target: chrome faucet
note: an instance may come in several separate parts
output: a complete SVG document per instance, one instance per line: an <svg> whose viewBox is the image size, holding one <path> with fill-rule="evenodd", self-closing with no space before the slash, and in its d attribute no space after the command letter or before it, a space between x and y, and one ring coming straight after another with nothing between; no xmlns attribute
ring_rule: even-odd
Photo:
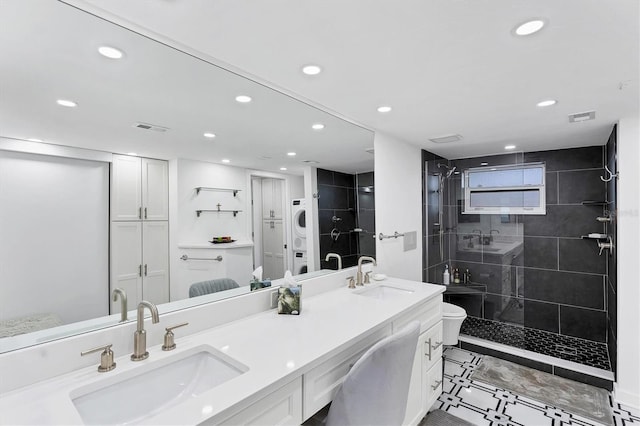
<svg viewBox="0 0 640 426"><path fill-rule="evenodd" d="M340 255L335 253L328 253L325 258L325 261L328 262L330 258L336 258L337 260L338 270L341 270L342 268L342 260Z"/></svg>
<svg viewBox="0 0 640 426"><path fill-rule="evenodd" d="M159 323L159 315L156 306L150 302L142 300L138 305L137 310L137 329L134 335L134 352L131 356L131 361L140 361L148 358L149 354L146 348L146 332L144 329L144 309L145 307L149 309L151 313L152 323Z"/></svg>
<svg viewBox="0 0 640 426"><path fill-rule="evenodd" d="M356 277L356 285L359 286L365 285L363 283L362 262L366 260L367 261L373 262L373 266L377 266L376 260L372 257L368 256L361 256L358 260L358 265Z"/></svg>
<svg viewBox="0 0 640 426"><path fill-rule="evenodd" d="M126 293L123 289L119 288L115 288L112 293L113 295L113 302L116 302L118 299L118 295L120 296L121 308L121 318L120 322L124 322L127 321L127 298Z"/></svg>

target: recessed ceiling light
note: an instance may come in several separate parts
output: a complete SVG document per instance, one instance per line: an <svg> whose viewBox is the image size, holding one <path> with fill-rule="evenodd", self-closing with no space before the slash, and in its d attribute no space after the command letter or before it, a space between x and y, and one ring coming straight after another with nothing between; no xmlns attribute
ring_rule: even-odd
<svg viewBox="0 0 640 426"><path fill-rule="evenodd" d="M282 171L286 171L288 169L285 167L280 167L281 172Z"/></svg>
<svg viewBox="0 0 640 426"><path fill-rule="evenodd" d="M512 150L516 148L516 146L514 145L507 145L503 148L506 150Z"/></svg>
<svg viewBox="0 0 640 426"><path fill-rule="evenodd" d="M544 27L545 23L542 19L534 19L520 24L515 28L514 33L519 36L525 36L533 34L539 31Z"/></svg>
<svg viewBox="0 0 640 426"><path fill-rule="evenodd" d="M545 107L554 105L558 102L556 100L550 99L549 100L545 100L538 103L537 104L538 107Z"/></svg>
<svg viewBox="0 0 640 426"><path fill-rule="evenodd" d="M480 165L482 166L486 166L490 163L486 162L481 162Z"/></svg>
<svg viewBox="0 0 640 426"><path fill-rule="evenodd" d="M312 129L316 130L320 130L324 129L325 125L320 123L316 123L312 125Z"/></svg>
<svg viewBox="0 0 640 426"><path fill-rule="evenodd" d="M69 100L60 99L56 101L58 105L66 107L76 107L77 105L77 103L73 101Z"/></svg>
<svg viewBox="0 0 640 426"><path fill-rule="evenodd" d="M222 159L222 162L225 163L230 163L230 160L228 159Z"/></svg>
<svg viewBox="0 0 640 426"><path fill-rule="evenodd" d="M235 98L237 102L242 103L248 103L252 101L252 99L250 96L244 95L240 95Z"/></svg>
<svg viewBox="0 0 640 426"><path fill-rule="evenodd" d="M207 138L211 138L211 139L216 137L217 136L213 133L209 132L206 132L202 135Z"/></svg>
<svg viewBox="0 0 640 426"><path fill-rule="evenodd" d="M297 155L296 154L295 152L294 152L288 152L287 155L292 157Z"/></svg>
<svg viewBox="0 0 640 426"><path fill-rule="evenodd" d="M127 153L126 154L126 155L133 156L137 156L137 153L135 152L129 152Z"/></svg>
<svg viewBox="0 0 640 426"><path fill-rule="evenodd" d="M381 113L387 113L391 111L393 109L389 106L381 106L377 108L377 111Z"/></svg>
<svg viewBox="0 0 640 426"><path fill-rule="evenodd" d="M113 59L121 59L123 56L123 52L113 47L107 46L102 46L98 48L98 52L102 55L108 58Z"/></svg>
<svg viewBox="0 0 640 426"><path fill-rule="evenodd" d="M302 69L303 73L309 75L316 75L322 72L322 68L320 66L312 64L311 64L304 66Z"/></svg>
<svg viewBox="0 0 640 426"><path fill-rule="evenodd" d="M36 142L43 142L43 140L35 138L30 138L26 140L29 140L27 141Z"/></svg>

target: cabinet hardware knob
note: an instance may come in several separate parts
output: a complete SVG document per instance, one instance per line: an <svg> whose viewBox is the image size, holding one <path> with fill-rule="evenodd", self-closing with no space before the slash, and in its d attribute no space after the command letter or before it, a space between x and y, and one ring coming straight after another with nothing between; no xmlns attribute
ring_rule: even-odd
<svg viewBox="0 0 640 426"><path fill-rule="evenodd" d="M431 386L432 389L435 390L442 384L442 380L437 380L439 381L436 381L434 385Z"/></svg>
<svg viewBox="0 0 640 426"><path fill-rule="evenodd" d="M142 264L140 264L139 267L139 276L142 277Z"/></svg>
<svg viewBox="0 0 640 426"><path fill-rule="evenodd" d="M144 275L147 276L148 274L148 266L146 263L144 266Z"/></svg>
<svg viewBox="0 0 640 426"><path fill-rule="evenodd" d="M439 348L441 345L442 347L443 342L437 342L437 340L435 346L432 346L432 349L435 350Z"/></svg>
<svg viewBox="0 0 640 426"><path fill-rule="evenodd" d="M138 215L139 219L142 219L142 207L139 207Z"/></svg>
<svg viewBox="0 0 640 426"><path fill-rule="evenodd" d="M147 207L145 207L144 210L144 218L147 219Z"/></svg>

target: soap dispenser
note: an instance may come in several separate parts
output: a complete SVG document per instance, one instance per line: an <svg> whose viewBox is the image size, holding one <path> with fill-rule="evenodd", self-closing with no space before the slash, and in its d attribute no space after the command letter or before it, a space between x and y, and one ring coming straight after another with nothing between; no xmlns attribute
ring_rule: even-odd
<svg viewBox="0 0 640 426"><path fill-rule="evenodd" d="M449 285L450 283L450 275L448 265L445 265L445 269L443 275L443 284L445 285Z"/></svg>

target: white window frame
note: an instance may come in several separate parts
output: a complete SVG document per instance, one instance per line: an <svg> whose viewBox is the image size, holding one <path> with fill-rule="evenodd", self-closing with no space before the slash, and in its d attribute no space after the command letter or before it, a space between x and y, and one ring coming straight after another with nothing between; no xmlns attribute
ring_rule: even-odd
<svg viewBox="0 0 640 426"><path fill-rule="evenodd" d="M464 209L463 214L511 214L534 215L546 215L546 167L544 163L527 163L525 164L480 167L464 170L464 177L462 182L464 193ZM469 183L470 175L480 172L485 173L495 171L532 169L535 168L542 168L542 180L541 184L525 184L513 186L496 186L488 187L470 188ZM537 190L539 193L539 204L534 207L495 206L487 207L474 207L470 205L471 195L475 193L503 191L522 191L525 190Z"/></svg>

